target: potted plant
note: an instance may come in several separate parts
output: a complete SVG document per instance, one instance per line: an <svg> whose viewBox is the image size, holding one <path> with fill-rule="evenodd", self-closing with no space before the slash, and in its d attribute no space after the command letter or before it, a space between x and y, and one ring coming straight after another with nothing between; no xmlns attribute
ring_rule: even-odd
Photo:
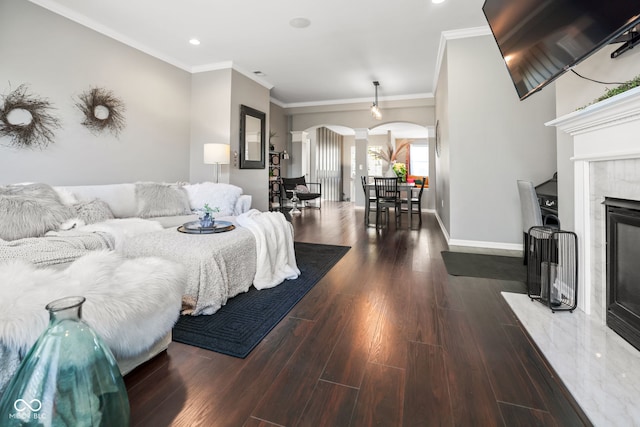
<svg viewBox="0 0 640 427"><path fill-rule="evenodd" d="M406 182L407 174L407 168L405 163L397 162L393 164L393 170L397 177L399 182Z"/></svg>
<svg viewBox="0 0 640 427"><path fill-rule="evenodd" d="M201 228L212 228L214 225L214 218L213 214L218 212L221 210L217 207L213 207L215 208L210 207L206 202L201 210L202 215L200 218L200 224Z"/></svg>

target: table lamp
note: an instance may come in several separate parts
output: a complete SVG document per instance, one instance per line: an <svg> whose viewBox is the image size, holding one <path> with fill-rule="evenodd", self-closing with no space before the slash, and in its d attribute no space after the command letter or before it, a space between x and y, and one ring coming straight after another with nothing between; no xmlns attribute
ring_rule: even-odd
<svg viewBox="0 0 640 427"><path fill-rule="evenodd" d="M216 165L216 184L219 180L220 165L230 163L230 147L228 144L216 143L208 143L204 145L204 164L212 164Z"/></svg>

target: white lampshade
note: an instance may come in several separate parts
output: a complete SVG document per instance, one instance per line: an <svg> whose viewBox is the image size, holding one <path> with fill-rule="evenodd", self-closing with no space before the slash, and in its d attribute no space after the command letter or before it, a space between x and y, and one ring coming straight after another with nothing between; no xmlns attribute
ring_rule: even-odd
<svg viewBox="0 0 640 427"><path fill-rule="evenodd" d="M228 144L214 143L208 143L204 145L204 164L230 164L230 147Z"/></svg>

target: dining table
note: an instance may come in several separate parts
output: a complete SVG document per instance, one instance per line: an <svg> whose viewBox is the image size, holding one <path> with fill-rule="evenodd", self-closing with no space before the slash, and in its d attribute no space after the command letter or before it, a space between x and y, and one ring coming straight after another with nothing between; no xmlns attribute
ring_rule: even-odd
<svg viewBox="0 0 640 427"><path fill-rule="evenodd" d="M403 192L406 196L408 206L408 226L410 230L412 226L412 217L411 213L412 205L412 190L417 188L415 182L398 182L397 187L401 199L405 198L402 196ZM375 185L373 181L373 177L368 177L368 181L366 185L367 192L370 194L375 194Z"/></svg>

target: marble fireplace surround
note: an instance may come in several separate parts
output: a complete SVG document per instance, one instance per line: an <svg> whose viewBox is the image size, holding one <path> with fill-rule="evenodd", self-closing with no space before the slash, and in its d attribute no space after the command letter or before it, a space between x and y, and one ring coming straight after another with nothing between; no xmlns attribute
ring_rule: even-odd
<svg viewBox="0 0 640 427"><path fill-rule="evenodd" d="M605 323L606 307L606 254L605 249L606 237L605 208L602 203L606 197L614 197L623 199L640 200L640 87L619 95L547 123L573 136L574 149L575 191L575 231L578 236L580 263L578 290L582 289L578 302L579 308L599 322Z"/></svg>
<svg viewBox="0 0 640 427"><path fill-rule="evenodd" d="M526 295L503 293L504 297L542 353L594 425L599 426L640 426L640 352L606 326L606 294L605 209L602 203L606 196L640 201L640 88L636 88L619 95L549 122L548 126L555 126L573 137L575 182L575 231L578 236L579 266L578 289L578 311L553 313L542 304L531 302Z"/></svg>

